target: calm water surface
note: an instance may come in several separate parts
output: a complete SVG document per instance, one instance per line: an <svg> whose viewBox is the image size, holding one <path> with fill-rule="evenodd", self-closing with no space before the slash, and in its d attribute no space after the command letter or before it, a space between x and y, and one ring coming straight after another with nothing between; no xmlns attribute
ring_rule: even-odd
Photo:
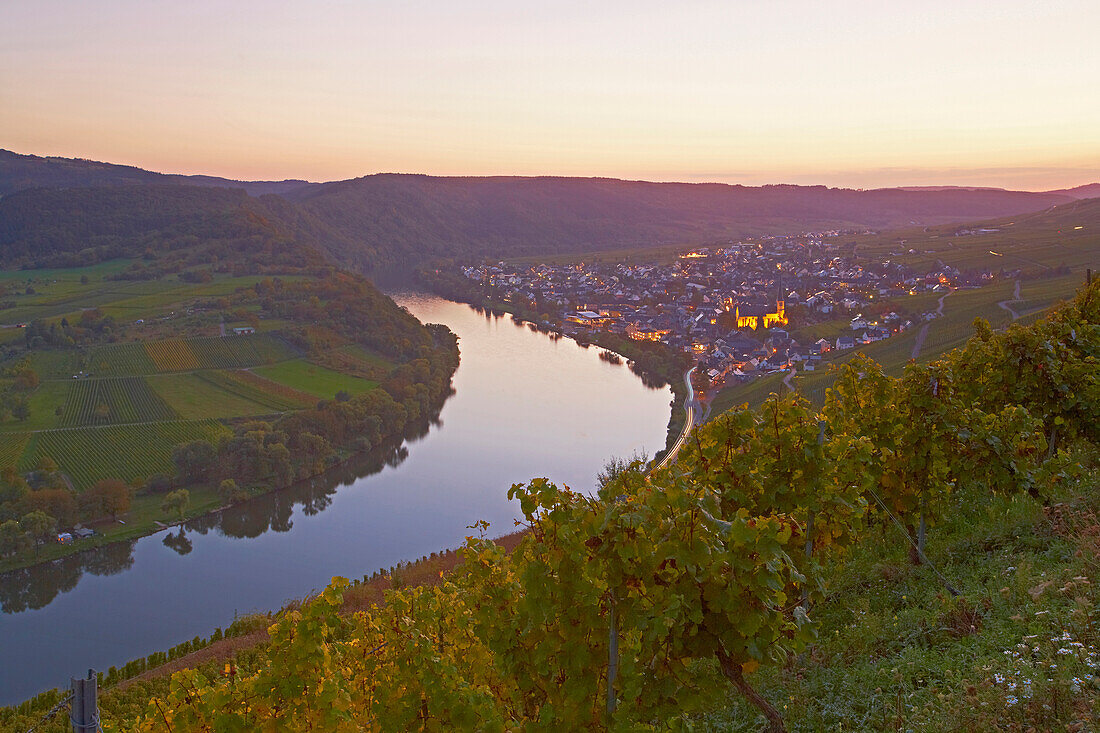
<svg viewBox="0 0 1100 733"><path fill-rule="evenodd" d="M556 342L505 317L487 317L466 306L429 296L404 293L394 298L424 322L444 323L459 335L463 361L454 378L455 392L425 434L358 461L336 478L274 494L177 529L0 577L0 705L18 701L49 687L62 686L91 667L103 670L227 625L236 613L272 609L327 584L332 576L356 577L462 543L469 524L482 519L492 522L491 534L511 532L519 507L505 497L511 484L541 475L577 488L590 488L607 458L644 450L651 454L663 447L671 391L649 389L624 366L610 365L566 338Z"/></svg>

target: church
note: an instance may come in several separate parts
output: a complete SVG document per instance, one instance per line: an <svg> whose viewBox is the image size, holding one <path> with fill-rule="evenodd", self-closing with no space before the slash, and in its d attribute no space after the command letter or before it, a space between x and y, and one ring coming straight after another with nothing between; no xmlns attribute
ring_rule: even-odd
<svg viewBox="0 0 1100 733"><path fill-rule="evenodd" d="M785 302L781 299L777 299L774 312L769 312L765 307L746 305L743 309L740 303L735 306L735 315L738 329L749 328L755 330L762 328L771 328L775 326L785 326L788 322L785 312Z"/></svg>
<svg viewBox="0 0 1100 733"><path fill-rule="evenodd" d="M733 310L735 315L737 329L748 328L754 330L761 328L771 328L775 326L784 326L788 324L788 319L785 312L785 301L782 294L782 286L780 281L777 291L774 311L768 311L766 306L742 304L741 303L733 304L731 297L723 300L726 311Z"/></svg>

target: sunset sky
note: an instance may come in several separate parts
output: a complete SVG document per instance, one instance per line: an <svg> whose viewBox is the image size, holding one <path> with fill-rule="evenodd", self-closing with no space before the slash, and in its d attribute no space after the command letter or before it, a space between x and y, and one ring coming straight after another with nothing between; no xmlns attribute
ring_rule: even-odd
<svg viewBox="0 0 1100 733"><path fill-rule="evenodd" d="M921 2L769 0L551 2L442 0L347 0L343 2L6 0L0 6L0 147L24 153L92 158L169 172L206 173L236 178L333 180L386 171L448 175L543 174L756 184L787 182L859 187L944 184L1046 189L1100 181L1100 4L1097 0L925 0Z"/></svg>

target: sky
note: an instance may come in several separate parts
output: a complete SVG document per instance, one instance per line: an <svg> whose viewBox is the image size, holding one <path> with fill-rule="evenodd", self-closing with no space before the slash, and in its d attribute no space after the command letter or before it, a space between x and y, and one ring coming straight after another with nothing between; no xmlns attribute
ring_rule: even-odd
<svg viewBox="0 0 1100 733"><path fill-rule="evenodd" d="M4 0L0 5L0 147L24 153L96 159L174 173L204 173L242 179L339 180L382 171L445 175L558 175L757 184L794 183L867 188L898 185L985 185L1035 191L1100 181L1100 3L1095 0L924 0L904 3L879 0L610 0L575 2L438 0L344 1L214 0Z"/></svg>

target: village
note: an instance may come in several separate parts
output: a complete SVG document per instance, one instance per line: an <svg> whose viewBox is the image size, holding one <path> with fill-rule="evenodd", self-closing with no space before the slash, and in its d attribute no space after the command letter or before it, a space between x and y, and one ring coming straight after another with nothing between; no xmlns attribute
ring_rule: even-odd
<svg viewBox="0 0 1100 733"><path fill-rule="evenodd" d="M468 286L490 302L507 303L538 315L538 324L586 342L586 333L603 330L641 341L660 342L681 353L691 354L697 364L696 379L703 388L719 388L780 371L812 371L827 352L847 351L888 338L938 316L935 310L919 311L904 305L907 297L923 293L947 293L956 288L980 287L995 276L991 271L964 273L948 266L920 276L891 261L867 262L840 255L831 241L838 231L786 237L768 237L694 249L665 264L584 263L520 266L499 263L460 267ZM836 336L812 338L805 334L816 324L836 324Z"/></svg>

